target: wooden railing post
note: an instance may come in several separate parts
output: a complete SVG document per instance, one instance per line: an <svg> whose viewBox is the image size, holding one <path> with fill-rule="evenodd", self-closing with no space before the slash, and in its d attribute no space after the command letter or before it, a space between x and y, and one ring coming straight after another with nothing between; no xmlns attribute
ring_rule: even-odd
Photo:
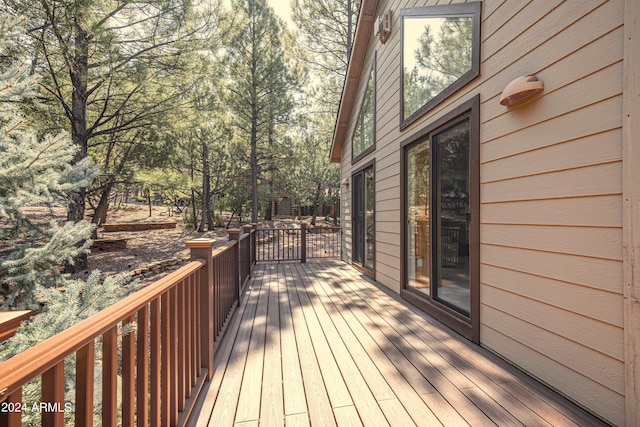
<svg viewBox="0 0 640 427"><path fill-rule="evenodd" d="M306 251L307 247L306 242L306 223L302 223L301 226L301 261L302 263L306 263Z"/></svg>
<svg viewBox="0 0 640 427"><path fill-rule="evenodd" d="M256 229L257 231L258 224L254 223L252 223L251 244L251 256L252 254L251 262L251 266L252 268L255 264L257 259L257 234Z"/></svg>
<svg viewBox="0 0 640 427"><path fill-rule="evenodd" d="M244 260L247 264L247 272L248 276L246 277L251 277L252 257L253 250L252 247L252 237L251 232L253 229L253 225L249 224L242 226L243 234L249 234L249 237L247 239L245 258ZM244 278L241 279L244 280Z"/></svg>
<svg viewBox="0 0 640 427"><path fill-rule="evenodd" d="M201 270L199 279L200 293L200 314L201 334L200 338L201 360L202 367L207 369L207 379L211 380L214 373L214 298L213 267L212 250L215 240L202 238L198 238L186 242L186 246L191 249L191 260L202 259L206 261L206 265Z"/></svg>
<svg viewBox="0 0 640 427"><path fill-rule="evenodd" d="M241 268L241 264L240 241L241 229L227 229L229 241L235 240L236 244L234 249L236 256L236 265L234 268L235 282L237 287L237 291L234 296L240 301L241 281L243 280L240 273Z"/></svg>

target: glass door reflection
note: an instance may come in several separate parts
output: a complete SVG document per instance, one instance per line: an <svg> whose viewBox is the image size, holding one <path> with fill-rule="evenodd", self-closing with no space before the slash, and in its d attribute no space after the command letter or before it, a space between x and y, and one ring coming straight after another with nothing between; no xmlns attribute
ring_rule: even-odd
<svg viewBox="0 0 640 427"><path fill-rule="evenodd" d="M469 121L465 120L434 136L433 141L435 152L435 171L436 176L434 193L435 217L437 233L434 268L436 270L437 278L434 289L434 298L468 317L470 309L469 227L470 223L469 198Z"/></svg>

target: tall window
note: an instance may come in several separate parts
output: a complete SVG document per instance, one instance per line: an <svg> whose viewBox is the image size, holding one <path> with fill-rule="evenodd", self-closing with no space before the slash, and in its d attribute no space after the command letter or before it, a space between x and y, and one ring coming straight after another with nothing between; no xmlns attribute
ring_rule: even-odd
<svg viewBox="0 0 640 427"><path fill-rule="evenodd" d="M479 283L479 138L478 133L479 123L478 108L480 98L476 97L404 143L404 210L406 217L404 229L404 287L403 296L408 296L437 318L439 313L445 322L454 322L458 330L472 339L477 338L479 299L478 293Z"/></svg>
<svg viewBox="0 0 640 427"><path fill-rule="evenodd" d="M401 128L405 127L473 79L479 74L480 54L480 18L481 2L464 4L426 7L401 10L402 53L401 58Z"/></svg>
<svg viewBox="0 0 640 427"><path fill-rule="evenodd" d="M374 171L373 164L371 163L355 173L352 178L353 186L352 220L353 240L353 262L369 271L373 271L374 265L375 221L375 200Z"/></svg>
<svg viewBox="0 0 640 427"><path fill-rule="evenodd" d="M373 150L375 143L375 57L374 59L361 106L352 140L352 159L356 160L372 150Z"/></svg>

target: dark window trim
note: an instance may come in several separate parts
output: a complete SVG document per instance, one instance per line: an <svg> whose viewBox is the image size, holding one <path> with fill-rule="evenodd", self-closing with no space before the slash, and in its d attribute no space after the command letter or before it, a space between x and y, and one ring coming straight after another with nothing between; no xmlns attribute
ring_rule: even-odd
<svg viewBox="0 0 640 427"><path fill-rule="evenodd" d="M355 126L351 136L351 155L352 159L351 161L352 165L356 163L372 152L376 150L376 135L377 115L376 117L377 104L376 100L377 96L377 51L374 51L373 61L367 82L367 85L370 77L373 81L373 86L372 88L373 92L372 96L373 100L373 136L372 134L373 144L357 156L353 157L353 140L358 124L362 109L366 100L367 90L365 89L358 112Z"/></svg>
<svg viewBox="0 0 640 427"><path fill-rule="evenodd" d="M373 244L372 263L372 267L370 268L363 263L361 264L354 261L353 250L353 240L354 236L353 227L353 211L355 195L355 188L352 189L351 202L352 213L351 218L352 243L351 262L352 266L375 281L376 271L376 241L375 237L376 231L376 211L375 207L376 199L376 193L375 189L376 183L376 175L375 158L351 172L351 182L353 185L354 176L365 171L367 169L371 168L373 173L373 181L374 185L373 198L374 209L373 216L373 231L374 237Z"/></svg>
<svg viewBox="0 0 640 427"><path fill-rule="evenodd" d="M426 126L401 142L401 279L401 296L468 339L476 343L480 342L480 228L480 165L479 161L480 145L480 95L476 95ZM408 277L407 266L407 194L407 148L421 142L439 132L448 128L468 116L470 127L469 165L470 181L470 210L471 214L470 229L470 314L469 318L463 315L432 298L406 287Z"/></svg>
<svg viewBox="0 0 640 427"><path fill-rule="evenodd" d="M404 129L477 77L480 73L480 58L481 36L480 30L481 10L481 2L470 3L440 6L431 6L407 9L400 9L400 58L400 126L400 130ZM468 16L472 16L473 20L472 29L472 59L471 69L440 93L407 118L404 117L404 39L403 35L404 27L404 17L417 17L415 16L431 17Z"/></svg>

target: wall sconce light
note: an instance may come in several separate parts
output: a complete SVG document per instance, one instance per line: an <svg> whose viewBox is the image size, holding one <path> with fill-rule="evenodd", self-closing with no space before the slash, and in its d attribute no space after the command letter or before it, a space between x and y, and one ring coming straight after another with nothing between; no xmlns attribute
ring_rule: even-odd
<svg viewBox="0 0 640 427"><path fill-rule="evenodd" d="M344 178L341 182L342 185L348 187L349 185L349 178Z"/></svg>
<svg viewBox="0 0 640 427"><path fill-rule="evenodd" d="M525 75L515 79L508 84L503 91L500 97L500 104L504 106L510 106L520 102L543 90L544 86L543 82L538 80L538 78L534 75Z"/></svg>
<svg viewBox="0 0 640 427"><path fill-rule="evenodd" d="M392 11L388 10L381 15L377 19L377 31L376 35L377 35L381 43L384 44L389 37L391 33L392 19Z"/></svg>

